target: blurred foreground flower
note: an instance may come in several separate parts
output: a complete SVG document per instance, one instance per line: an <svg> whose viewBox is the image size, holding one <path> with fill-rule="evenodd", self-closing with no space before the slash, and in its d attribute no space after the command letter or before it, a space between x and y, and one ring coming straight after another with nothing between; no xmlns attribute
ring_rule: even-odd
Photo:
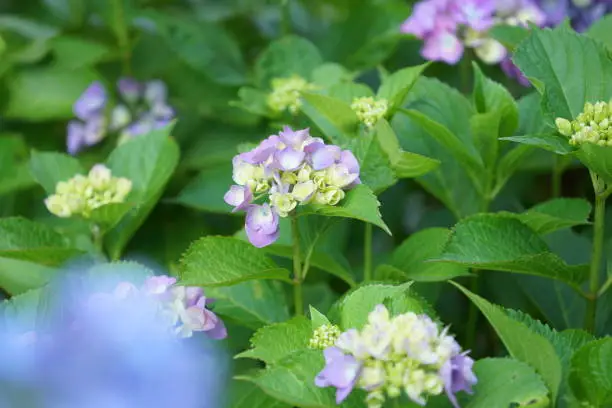
<svg viewBox="0 0 612 408"><path fill-rule="evenodd" d="M152 130L166 125L175 117L174 109L167 104L167 87L160 79L142 83L130 78L120 78L117 84L119 102L113 107L107 107L108 97L103 85L98 80L89 86L75 103L73 109L78 119L69 122L67 132L67 149L70 154L75 154L86 147L95 145L100 142L111 132L119 132L121 142L133 137L150 132Z"/></svg>
<svg viewBox="0 0 612 408"><path fill-rule="evenodd" d="M438 395L445 391L453 406L458 407L455 394L461 391L471 392L471 388L477 381L472 369L473 361L466 353L462 353L459 344L444 330L440 332L437 326L428 316L409 313L391 317L385 306L379 305L369 314L368 322L361 331L351 329L341 334L337 339L334 346L326 348L324 352L326 364L315 380L315 384L320 387L327 387L331 386L337 388L336 401L339 405L356 386L368 392L366 403L369 408L382 407L386 399L399 397L403 391L409 399L420 405L425 405L429 396Z"/></svg>
<svg viewBox="0 0 612 408"><path fill-rule="evenodd" d="M39 331L18 336L5 331L0 332L0 407L69 408L216 408L220 406L226 379L227 359L214 344L204 338L187 340L181 340L176 334L179 326L189 326L192 330L223 333L221 321L203 306L206 301L199 290L174 286L174 279L166 277L152 277L140 289L128 282L119 283L111 293L106 292L105 281L91 282L60 294L61 300L45 320ZM173 310L169 317L180 315L178 325L170 331L168 323L173 319L165 318L166 306ZM179 311L186 311L189 318L184 321L184 313L174 310L179 302ZM22 322L10 322L13 328Z"/></svg>
<svg viewBox="0 0 612 408"><path fill-rule="evenodd" d="M568 17L571 25L577 32L582 32L588 29L592 24L600 19L605 15L612 12L612 0L536 0L536 2L546 15L546 25L551 26L555 26L560 24Z"/></svg>
<svg viewBox="0 0 612 408"><path fill-rule="evenodd" d="M51 195L45 199L45 204L48 210L53 214L59 217L66 218L77 215L85 218L89 218L93 210L105 205L112 203L120 203L124 201L132 188L132 183L129 179L113 177L110 170L104 164L98 164L92 167L87 177L79 174L68 180L57 183L55 194Z"/></svg>
<svg viewBox="0 0 612 408"><path fill-rule="evenodd" d="M270 136L250 151L235 156L233 160L233 179L236 184L225 194L224 201L235 207L233 211L246 210L246 232L250 242L257 247L263 247L271 244L279 238L279 217L286 217L295 210L297 206L312 203L322 205L337 205L345 196L345 191L360 183L359 174L359 164L351 152L334 145L326 145L322 139L311 137L308 129L294 131L287 126L279 134ZM265 197L270 200L260 205L253 203Z"/></svg>
<svg viewBox="0 0 612 408"><path fill-rule="evenodd" d="M612 100L609 102L598 102L594 104L586 103L582 112L572 121L562 118L557 118L555 122L559 133L570 138L570 144L575 145L579 145L585 143L597 144L601 146L612 146Z"/></svg>

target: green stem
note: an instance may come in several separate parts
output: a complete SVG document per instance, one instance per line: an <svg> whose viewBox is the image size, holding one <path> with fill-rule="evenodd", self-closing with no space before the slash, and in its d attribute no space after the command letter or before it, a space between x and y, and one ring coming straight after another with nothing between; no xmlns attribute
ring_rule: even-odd
<svg viewBox="0 0 612 408"><path fill-rule="evenodd" d="M555 157L552 174L552 197L557 198L561 196L561 184L562 180L563 168L561 161L557 155Z"/></svg>
<svg viewBox="0 0 612 408"><path fill-rule="evenodd" d="M292 30L291 25L290 0L283 0L281 7L281 23L282 35L286 36L290 34Z"/></svg>
<svg viewBox="0 0 612 408"><path fill-rule="evenodd" d="M470 51L466 50L461 61L459 69L460 69L460 88L461 92L465 94L469 94L471 90L470 84L470 80L472 73L472 57Z"/></svg>
<svg viewBox="0 0 612 408"><path fill-rule="evenodd" d="M295 315L302 315L304 308L303 303L302 282L303 278L302 273L300 241L298 222L297 218L295 216L290 220L292 221L293 265L293 270L294 274L293 278L294 298Z"/></svg>
<svg viewBox="0 0 612 408"><path fill-rule="evenodd" d="M98 255L105 259L104 242L104 235L100 227L96 224L92 224L91 227L92 240L95 248L96 248Z"/></svg>
<svg viewBox="0 0 612 408"><path fill-rule="evenodd" d="M468 313L468 318L467 322L466 331L465 345L466 349L473 350L475 346L477 328L479 311L474 302L470 302ZM472 293L479 294L479 287L480 277L476 276L471 280L470 289ZM476 275L477 275L477 270L471 270Z"/></svg>
<svg viewBox="0 0 612 408"><path fill-rule="evenodd" d="M111 0L114 24L113 28L122 57L123 67L122 67L124 75L131 75L131 63L130 65L131 55L128 28L126 23L125 12L123 5L123 0Z"/></svg>
<svg viewBox="0 0 612 408"><path fill-rule="evenodd" d="M369 223L365 223L364 251L364 282L368 282L372 280L372 246L373 226Z"/></svg>
<svg viewBox="0 0 612 408"><path fill-rule="evenodd" d="M596 319L597 300L600 289L599 275L602 261L604 237L605 217L605 206L606 198L604 189L600 187L601 181L598 180L597 176L592 174L595 192L595 203L594 226L592 257L590 266L589 285L589 296L585 319L585 329L593 333L595 331Z"/></svg>

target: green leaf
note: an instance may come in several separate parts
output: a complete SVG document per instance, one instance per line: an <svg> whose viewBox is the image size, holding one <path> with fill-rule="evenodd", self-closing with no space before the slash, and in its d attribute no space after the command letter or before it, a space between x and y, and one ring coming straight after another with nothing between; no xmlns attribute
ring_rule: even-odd
<svg viewBox="0 0 612 408"><path fill-rule="evenodd" d="M162 193L166 184L172 175L179 161L179 149L175 141L168 136L174 127L174 123L165 127L140 136L120 145L112 152L107 161L108 166L115 177L124 177L132 180L132 190L126 201L135 204L136 209L125 216L105 237L105 245L112 259L118 259L126 245L154 207Z"/></svg>
<svg viewBox="0 0 612 408"><path fill-rule="evenodd" d="M306 349L312 334L313 329L310 321L306 318L302 316L297 316L285 322L277 323L261 328L255 333L251 339L251 348L237 355L235 358L246 358L257 359L265 362L268 366L273 365L280 360L300 350Z"/></svg>
<svg viewBox="0 0 612 408"><path fill-rule="evenodd" d="M356 137L357 128L359 123L357 116L348 103L336 98L324 95L307 93L301 94L304 101L301 109L329 140L335 144L342 146L346 145L350 139Z"/></svg>
<svg viewBox="0 0 612 408"><path fill-rule="evenodd" d="M374 307L379 304L383 304L387 299L391 301L391 305L399 306L394 310L395 314L404 313L411 311L417 313L426 313L434 317L430 307L426 303L410 290L411 282L400 285L380 284L365 284L347 293L335 303L332 309L328 315L331 321L340 325L341 329L345 330L351 328L359 329L364 326L367 321L369 313L373 311Z"/></svg>
<svg viewBox="0 0 612 408"><path fill-rule="evenodd" d="M341 100L346 103L350 106L353 102L355 98L368 97L373 97L374 93L370 87L366 85L361 83L347 82L342 82L344 83L339 83L332 86L328 89L326 94L331 97Z"/></svg>
<svg viewBox="0 0 612 408"><path fill-rule="evenodd" d="M116 226L127 213L134 208L133 204L128 202L129 203L110 203L97 208L92 211L89 219L94 223L101 227L103 231L109 230Z"/></svg>
<svg viewBox="0 0 612 408"><path fill-rule="evenodd" d="M421 176L432 171L438 167L440 163L438 160L433 159L414 153L404 152L399 143L394 131L386 120L381 120L377 123L376 130L376 137L382 149L388 157L397 178L411 178Z"/></svg>
<svg viewBox="0 0 612 408"><path fill-rule="evenodd" d="M443 281L451 279L460 276L465 276L469 275L468 269L464 266L447 263L427 262L429 259L433 259L440 256L449 237L450 231L444 228L428 228L417 232L411 235L398 247L394 251L391 258L390 265L400 271L405 279L424 282Z"/></svg>
<svg viewBox="0 0 612 408"><path fill-rule="evenodd" d="M584 199L574 198L556 198L539 204L520 214L515 214L517 218L536 232L542 235L547 234L562 229L569 228L574 226L588 224L588 220L592 207L590 203ZM513 213L505 213L503 214L513 215Z"/></svg>
<svg viewBox="0 0 612 408"><path fill-rule="evenodd" d="M490 303L486 300L455 283L451 282L467 296L481 311L495 330L511 356L515 359L528 364L539 374L551 393L551 400L556 401L562 377L562 369L561 362L552 345L545 337L532 330L522 322L513 319L506 314L503 309Z"/></svg>
<svg viewBox="0 0 612 408"><path fill-rule="evenodd" d="M577 152L577 156L584 165L603 179L608 183L612 183L612 148L597 145L589 143L585 144L582 144Z"/></svg>
<svg viewBox="0 0 612 408"><path fill-rule="evenodd" d="M377 92L377 97L387 99L389 102L389 107L387 115L392 115L403 103L408 93L422 73L429 65L431 63L426 63L421 65L403 68L384 78Z"/></svg>
<svg viewBox="0 0 612 408"><path fill-rule="evenodd" d="M30 160L30 170L34 178L45 190L49 194L55 194L56 184L61 181L66 181L78 174L85 174L84 170L77 159L68 155L54 152L41 152L33 151Z"/></svg>
<svg viewBox="0 0 612 408"><path fill-rule="evenodd" d="M445 262L450 262L485 270L495 270L547 277L561 281L577 289L588 278L588 265L569 265L552 252L536 232L520 221L511 216L500 214L478 214L461 220L454 228L439 260Z"/></svg>
<svg viewBox="0 0 612 408"><path fill-rule="evenodd" d="M508 49L513 52L520 43L528 37L529 37L530 33L529 29L520 26L500 25L496 25L487 32L496 40L503 44Z"/></svg>
<svg viewBox="0 0 612 408"><path fill-rule="evenodd" d="M502 140L506 140L533 146L536 146L555 153L562 155L573 153L575 150L569 143L567 138L557 134L532 134L530 135L526 135L506 137L502 138Z"/></svg>
<svg viewBox="0 0 612 408"><path fill-rule="evenodd" d="M514 99L507 89L500 84L491 80L484 75L476 63L473 64L475 74L473 98L476 108L479 113L497 113L500 118L498 138L513 135L519 124L519 114L518 107Z"/></svg>
<svg viewBox="0 0 612 408"><path fill-rule="evenodd" d="M241 375L236 378L254 383L268 395L278 400L294 406L309 408L327 408L335 406L334 392L332 388L320 388L315 386L313 379L324 366L323 353L319 350L309 350L305 349L290 355L279 361L273 366L260 371L253 375Z"/></svg>
<svg viewBox="0 0 612 408"><path fill-rule="evenodd" d="M612 338L605 338L588 343L577 351L572 358L571 363L571 370L569 379L569 383L576 397L585 405L589 404L596 407L607 406L612 403L612 363Z"/></svg>
<svg viewBox="0 0 612 408"><path fill-rule="evenodd" d="M301 214L307 214L311 212L325 216L349 218L357 219L365 222L373 224L381 228L391 236L391 232L382 219L379 209L380 204L377 198L367 186L363 185L359 185L347 192L345 197L338 205L334 206L311 205Z"/></svg>
<svg viewBox="0 0 612 408"><path fill-rule="evenodd" d="M191 245L182 257L180 271L181 284L195 286L226 286L253 279L275 279L289 281L289 271L279 267L259 249L244 241L229 237L209 236L202 238Z"/></svg>
<svg viewBox="0 0 612 408"><path fill-rule="evenodd" d="M36 122L60 119L68 119L73 117L72 106L85 89L98 78L97 74L89 68L67 70L51 67L39 67L20 70L11 75L7 82L9 95L8 103L2 115L8 119L16 119ZM42 88L46 92L41 92Z"/></svg>
<svg viewBox="0 0 612 408"><path fill-rule="evenodd" d="M287 78L294 75L298 75L303 78L309 80L314 69L323 63L322 57L317 49L312 43L305 39L294 35L290 35L281 38L270 43L266 49L259 55L255 63L254 70L255 83L261 88L268 88L272 79L277 78Z"/></svg>
<svg viewBox="0 0 612 408"><path fill-rule="evenodd" d="M312 83L324 89L343 84L350 84L353 74L348 71L341 65L334 63L323 63L315 68L312 72L311 77Z"/></svg>
<svg viewBox="0 0 612 408"><path fill-rule="evenodd" d="M54 62L56 67L60 67L67 70L81 69L86 67L93 66L107 58L111 53L111 49L102 43L75 36L63 35L52 39L50 45L55 57Z"/></svg>
<svg viewBox="0 0 612 408"><path fill-rule="evenodd" d="M525 406L536 408L549 408L548 390L542 379L531 366L520 361L506 358L486 358L476 362L474 366L474 372L479 381L474 388L474 395L469 401L465 408L489 408L496 407Z"/></svg>
<svg viewBox="0 0 612 408"><path fill-rule="evenodd" d="M326 316L321 313L315 308L311 305L309 305L309 309L310 313L312 330L314 331L316 329L321 326L328 324L330 324L330 322Z"/></svg>
<svg viewBox="0 0 612 408"><path fill-rule="evenodd" d="M375 133L369 132L359 137L350 140L348 144L340 146L352 151L360 164L360 179L364 185L368 186L374 193L379 194L397 182L396 175L389 158L385 153L380 140Z"/></svg>
<svg viewBox="0 0 612 408"><path fill-rule="evenodd" d="M253 383L242 381L233 381L230 395L231 401L228 408L290 408L290 406L273 398L262 391L258 386Z"/></svg>
<svg viewBox="0 0 612 408"><path fill-rule="evenodd" d="M0 258L0 287L11 295L18 295L33 289L39 288L43 286L56 275L58 269L31 262L8 258Z"/></svg>
<svg viewBox="0 0 612 408"><path fill-rule="evenodd" d="M35 184L30 171L28 162L29 150L23 138L13 134L3 132L0 136L0 196L30 187Z"/></svg>
<svg viewBox="0 0 612 408"><path fill-rule="evenodd" d="M64 237L51 228L41 224L19 217L8 218L0 219L0 257L27 261L49 266L57 266L82 253L77 249L70 247Z"/></svg>
<svg viewBox="0 0 612 408"><path fill-rule="evenodd" d="M176 54L179 58L196 71L203 73L215 82L226 85L240 85L246 83L246 66L238 42L222 27L209 21L197 20L188 15L177 16L152 10L142 11L142 17L146 18L154 24L161 38Z"/></svg>
<svg viewBox="0 0 612 408"><path fill-rule="evenodd" d="M215 299L214 308L215 313L252 329L256 329L269 324L285 321L289 318L285 295L282 287L274 282L263 280L252 280L225 287L206 287L206 296Z"/></svg>
<svg viewBox="0 0 612 408"><path fill-rule="evenodd" d="M225 164L213 167L202 170L172 201L185 206L199 210L216 213L231 213L232 207L225 203L223 197L233 183L231 161Z"/></svg>
<svg viewBox="0 0 612 408"><path fill-rule="evenodd" d="M604 43L608 48L612 50L612 37L609 35L612 30L612 15L608 15L604 16L597 20L591 25L586 33L588 36Z"/></svg>
<svg viewBox="0 0 612 408"><path fill-rule="evenodd" d="M461 165L465 166L467 171L473 174L479 174L483 169L483 164L481 159L477 152L468 145L464 144L450 129L417 110L411 109L406 109L401 111L417 124L441 145L445 147L455 158Z"/></svg>
<svg viewBox="0 0 612 408"><path fill-rule="evenodd" d="M560 27L554 30L546 29L534 29L533 33L517 47L513 60L525 75L532 81L539 82L540 88L536 87L543 95L543 105L546 112L550 115L550 119L561 117L570 120L575 119L583 109L585 102L607 101L612 93L612 60L606 47L597 41L583 35L579 35L567 28ZM583 80L588 77L588 81Z"/></svg>
<svg viewBox="0 0 612 408"><path fill-rule="evenodd" d="M499 142L497 137L501 132L501 122L500 112L497 111L493 112L476 114L470 118L471 131L473 135L474 142L479 152L485 167L486 175L490 177L496 166L499 153Z"/></svg>
<svg viewBox="0 0 612 408"><path fill-rule="evenodd" d="M250 87L241 87L238 92L239 100L229 103L233 106L239 107L258 116L270 116L271 112L267 100L267 94L261 90Z"/></svg>

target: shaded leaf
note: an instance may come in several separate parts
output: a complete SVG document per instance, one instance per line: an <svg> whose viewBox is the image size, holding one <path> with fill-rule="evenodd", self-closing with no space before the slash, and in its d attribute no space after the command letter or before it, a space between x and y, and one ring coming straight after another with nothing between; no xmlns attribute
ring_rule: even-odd
<svg viewBox="0 0 612 408"><path fill-rule="evenodd" d="M612 403L612 357L612 338L606 338L588 343L578 350L573 357L571 363L571 370L569 379L569 383L575 395L583 404L588 403L594 406L606 406Z"/></svg>
<svg viewBox="0 0 612 408"><path fill-rule="evenodd" d="M34 178L45 190L49 195L55 193L56 184L61 181L66 181L78 174L85 174L84 170L77 159L66 154L51 152L41 152L33 151L30 160L30 170Z"/></svg>
<svg viewBox="0 0 612 408"><path fill-rule="evenodd" d="M502 140L506 140L528 145L536 146L555 153L562 155L573 153L575 150L569 143L568 138L555 134L532 134L534 135L511 136L502 138Z"/></svg>
<svg viewBox="0 0 612 408"><path fill-rule="evenodd" d="M421 65L403 68L395 72L383 79L377 93L377 97L387 99L389 103L388 115L392 115L403 103L408 93L422 73L429 65L429 62Z"/></svg>

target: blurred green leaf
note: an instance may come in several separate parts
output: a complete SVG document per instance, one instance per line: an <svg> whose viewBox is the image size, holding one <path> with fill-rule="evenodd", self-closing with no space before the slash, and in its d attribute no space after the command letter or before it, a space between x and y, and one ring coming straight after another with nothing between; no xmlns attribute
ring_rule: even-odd
<svg viewBox="0 0 612 408"><path fill-rule="evenodd" d="M602 178L608 183L612 183L612 149L594 144L586 143L587 144L582 144L576 154L579 159L587 168L595 173Z"/></svg>
<svg viewBox="0 0 612 408"><path fill-rule="evenodd" d="M89 219L100 227L104 231L109 230L117 225L126 214L135 207L132 203L127 202L125 203L110 203L94 209L91 213Z"/></svg>
<svg viewBox="0 0 612 408"><path fill-rule="evenodd" d="M377 97L388 99L389 103L388 115L392 115L403 103L408 93L422 73L429 65L429 62L421 65L411 67L407 67L396 71L383 79L377 93Z"/></svg>
<svg viewBox="0 0 612 408"><path fill-rule="evenodd" d="M87 67L93 66L109 57L112 51L111 48L102 43L75 36L66 36L55 37L50 43L51 49L55 57L55 67L66 70L75 70Z"/></svg>
<svg viewBox="0 0 612 408"><path fill-rule="evenodd" d="M507 48L511 51L514 51L518 45L530 35L529 29L520 26L500 25L496 25L491 28L489 32L492 37L496 40L500 42Z"/></svg>
<svg viewBox="0 0 612 408"><path fill-rule="evenodd" d="M57 274L57 269L36 263L17 259L5 258L0 258L0 287L8 293L12 295L19 295L25 292L42 287Z"/></svg>
<svg viewBox="0 0 612 408"><path fill-rule="evenodd" d="M594 22L589 28L586 34L590 37L603 42L608 48L612 50L612 38L609 33L612 32L612 15L608 15L602 17Z"/></svg>
<svg viewBox="0 0 612 408"><path fill-rule="evenodd" d="M51 152L41 152L33 151L30 160L30 170L35 180L45 189L46 193L50 195L55 193L57 183L61 181L66 181L78 174L84 175L85 171L77 159L66 154Z"/></svg>
<svg viewBox="0 0 612 408"><path fill-rule="evenodd" d="M284 403L279 401L268 395L254 383L242 381L233 381L230 394L231 396L230 408L290 408L290 406Z"/></svg>
<svg viewBox="0 0 612 408"><path fill-rule="evenodd" d="M359 123L357 116L348 103L339 99L328 96L316 94L307 93L303 95L304 103L301 109L329 140L335 144L342 146L346 145L350 139L356 137L357 127Z"/></svg>
<svg viewBox="0 0 612 408"><path fill-rule="evenodd" d="M612 403L612 363L612 338L606 338L588 343L578 350L572 358L569 383L576 397L584 404L590 404L594 406L607 406Z"/></svg>
<svg viewBox="0 0 612 408"><path fill-rule="evenodd" d="M233 183L231 163L202 170L178 195L176 198L170 201L203 211L228 214L232 212L232 207L224 202L224 196Z"/></svg>

